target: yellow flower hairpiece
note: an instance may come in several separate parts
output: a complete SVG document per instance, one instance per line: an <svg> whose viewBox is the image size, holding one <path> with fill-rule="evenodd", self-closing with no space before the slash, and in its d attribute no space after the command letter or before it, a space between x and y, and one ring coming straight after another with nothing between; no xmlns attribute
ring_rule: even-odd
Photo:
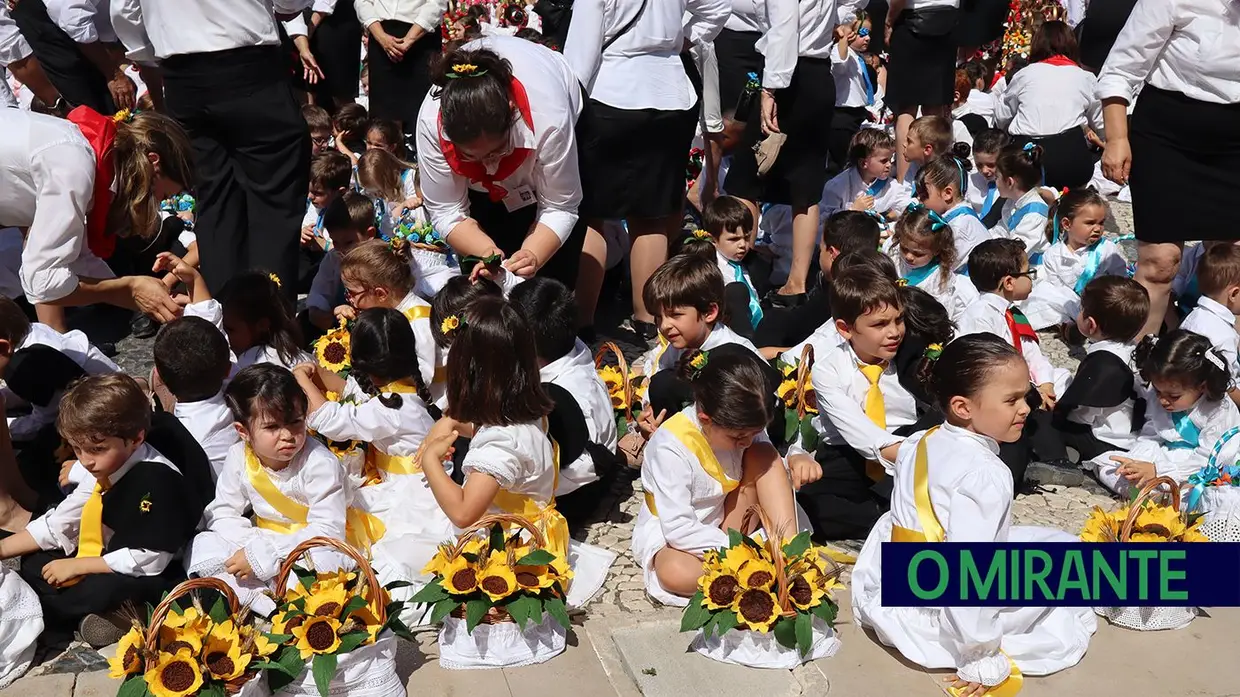
<svg viewBox="0 0 1240 697"><path fill-rule="evenodd" d="M444 335L449 335L460 326L460 320L456 315L452 315L445 318L441 323L441 333Z"/></svg>
<svg viewBox="0 0 1240 697"><path fill-rule="evenodd" d="M282 288L282 284L281 280L277 274L273 273L269 273L268 276L271 281L279 288Z"/></svg>
<svg viewBox="0 0 1240 697"><path fill-rule="evenodd" d="M703 369L708 363L708 357L707 353L703 351L698 353L694 358L690 360L690 367L699 371Z"/></svg>
<svg viewBox="0 0 1240 697"><path fill-rule="evenodd" d="M909 285L909 281L905 278L901 278L896 280L896 285L899 287L905 287Z"/></svg>
<svg viewBox="0 0 1240 697"><path fill-rule="evenodd" d="M460 64L455 64L451 66L451 71L446 76L451 79L461 78L480 77L487 74L486 69L480 69L477 65L465 63Z"/></svg>
<svg viewBox="0 0 1240 697"><path fill-rule="evenodd" d="M924 353L925 357L930 360L936 360L941 356L943 349L942 344L936 343L932 343L927 346Z"/></svg>
<svg viewBox="0 0 1240 697"><path fill-rule="evenodd" d="M711 239L710 233L703 229L696 229L692 234L693 237L699 239Z"/></svg>
<svg viewBox="0 0 1240 697"><path fill-rule="evenodd" d="M137 112L136 110L125 109L121 109L112 116L112 121L118 124L123 122L127 123L132 121Z"/></svg>

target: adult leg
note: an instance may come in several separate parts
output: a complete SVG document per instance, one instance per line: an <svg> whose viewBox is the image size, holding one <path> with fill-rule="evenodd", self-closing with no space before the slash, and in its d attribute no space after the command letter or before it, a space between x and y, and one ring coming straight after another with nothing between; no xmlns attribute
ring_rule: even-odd
<svg viewBox="0 0 1240 697"><path fill-rule="evenodd" d="M238 181L234 165L225 146L211 135L207 124L178 118L190 133L196 168L199 174L196 190L197 195L196 230L201 270L212 293L217 293L234 274L249 267L249 252L245 243L247 225L245 192Z"/></svg>
<svg viewBox="0 0 1240 697"><path fill-rule="evenodd" d="M0 426L0 530L17 531L24 529L30 520L32 511L36 504L36 495L21 475L15 455L6 419Z"/></svg>
<svg viewBox="0 0 1240 697"><path fill-rule="evenodd" d="M602 233L602 221L593 221L587 226L580 258L580 265L577 278L575 295L578 311L577 325L582 328L592 326L603 282L607 253L607 245Z"/></svg>
<svg viewBox="0 0 1240 697"><path fill-rule="evenodd" d="M819 231L819 208L816 203L807 207L794 209L793 218L793 254L788 279L779 292L784 295L795 295L805 293L810 268L816 249L816 244Z"/></svg>
<svg viewBox="0 0 1240 697"><path fill-rule="evenodd" d="M1138 241L1138 260L1135 278L1148 292L1150 299L1150 312L1142 334L1158 334L1168 310L1171 297L1171 285L1179 268L1183 245L1183 242L1157 243Z"/></svg>
<svg viewBox="0 0 1240 697"><path fill-rule="evenodd" d="M917 105L902 107L896 111L895 130L895 137L897 156L897 178L903 182L910 166L905 150L909 128L915 119L917 111Z"/></svg>
<svg viewBox="0 0 1240 697"><path fill-rule="evenodd" d="M653 322L654 318L650 309L645 306L643 298L644 286L652 274L667 260L669 240L681 227L680 216L670 216L662 218L628 220L630 240L630 255L629 259L633 314L634 319L646 322Z"/></svg>
<svg viewBox="0 0 1240 697"><path fill-rule="evenodd" d="M85 105L103 114L112 114L116 108L107 84L107 79L99 70L82 52L75 41L50 18L44 0L24 0L14 6L11 14L23 36L31 46L47 77L71 106Z"/></svg>

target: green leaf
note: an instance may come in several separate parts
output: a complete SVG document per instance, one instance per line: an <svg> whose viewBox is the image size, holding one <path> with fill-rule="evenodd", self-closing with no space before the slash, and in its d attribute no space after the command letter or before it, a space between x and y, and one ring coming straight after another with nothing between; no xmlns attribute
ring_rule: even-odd
<svg viewBox="0 0 1240 697"><path fill-rule="evenodd" d="M198 697L225 697L226 693L222 684L213 680L206 680L197 693Z"/></svg>
<svg viewBox="0 0 1240 697"><path fill-rule="evenodd" d="M526 555L516 562L522 566L545 566L550 564L555 560L555 555L546 549L537 549Z"/></svg>
<svg viewBox="0 0 1240 697"><path fill-rule="evenodd" d="M628 433L628 424L627 420L622 412L618 412L616 416L617 438L621 438Z"/></svg>
<svg viewBox="0 0 1240 697"><path fill-rule="evenodd" d="M433 604L450 597L448 592L444 589L439 578L436 578L429 583L417 592L410 600L410 602L420 604Z"/></svg>
<svg viewBox="0 0 1240 697"><path fill-rule="evenodd" d="M555 597L546 600L543 604L545 611L562 626L567 630L571 624L563 599Z"/></svg>
<svg viewBox="0 0 1240 697"><path fill-rule="evenodd" d="M171 614L182 615L184 614L184 609L179 601L174 600L170 605Z"/></svg>
<svg viewBox="0 0 1240 697"><path fill-rule="evenodd" d="M301 597L289 603L289 607L299 612L304 613L307 597Z"/></svg>
<svg viewBox="0 0 1240 697"><path fill-rule="evenodd" d="M300 583L304 589L309 590L317 579L317 576L314 572L295 566L294 571L298 578Z"/></svg>
<svg viewBox="0 0 1240 697"><path fill-rule="evenodd" d="M473 629L479 624L492 606L492 602L489 599L481 598L468 601L466 604L467 633L472 633Z"/></svg>
<svg viewBox="0 0 1240 697"><path fill-rule="evenodd" d="M275 644L283 644L293 639L293 635L289 634L282 634L264 633L264 638Z"/></svg>
<svg viewBox="0 0 1240 697"><path fill-rule="evenodd" d="M773 632L778 643L786 648L792 649L796 649L796 637L795 624L794 620L784 617L780 617L776 622L773 628Z"/></svg>
<svg viewBox="0 0 1240 697"><path fill-rule="evenodd" d="M710 618L711 612L703 606L704 595L700 590L691 597L682 617L680 632L685 632L694 631L703 627Z"/></svg>
<svg viewBox="0 0 1240 697"><path fill-rule="evenodd" d="M541 602L535 597L525 594L521 594L508 602L504 607L523 631L528 623L534 609L541 606Z"/></svg>
<svg viewBox="0 0 1240 697"><path fill-rule="evenodd" d="M436 602L433 606L430 620L432 624L436 624L440 622L461 604L457 601L448 598Z"/></svg>
<svg viewBox="0 0 1240 697"><path fill-rule="evenodd" d="M812 423L813 415L808 413L800 422L801 445L807 452L812 453L816 452L819 444L819 435L817 430Z"/></svg>
<svg viewBox="0 0 1240 697"><path fill-rule="evenodd" d="M275 661L281 668L268 671L268 681L271 691L277 691L290 684L295 680L300 678L305 669L305 660L301 658L299 650L292 646L284 646Z"/></svg>
<svg viewBox="0 0 1240 697"><path fill-rule="evenodd" d="M366 599L359 595L355 595L349 599L341 611L340 617L346 617L366 605Z"/></svg>
<svg viewBox="0 0 1240 697"><path fill-rule="evenodd" d="M344 635L341 639L340 645L336 652L336 655L350 652L359 646L369 638L369 633L365 631L355 631Z"/></svg>
<svg viewBox="0 0 1240 697"><path fill-rule="evenodd" d="M789 558L796 557L806 552L811 546L810 532L803 532L795 536L795 537L783 546L782 550L785 558Z"/></svg>
<svg viewBox="0 0 1240 697"><path fill-rule="evenodd" d="M752 548L756 551L761 552L765 551L762 545L756 540L750 536L743 536L742 538L743 542Z"/></svg>
<svg viewBox="0 0 1240 697"><path fill-rule="evenodd" d="M543 607L546 601L538 598L534 598L535 602L529 606L529 616L534 625L536 626L541 624L543 620Z"/></svg>
<svg viewBox="0 0 1240 697"><path fill-rule="evenodd" d="M835 604L824 599L820 604L814 607L811 611L813 614L823 620L828 626L833 627L837 614L837 608Z"/></svg>
<svg viewBox="0 0 1240 697"><path fill-rule="evenodd" d="M152 616L154 612L154 607L150 602L145 603L146 618L145 625L149 627Z"/></svg>
<svg viewBox="0 0 1240 697"><path fill-rule="evenodd" d="M415 638L407 626L398 618L391 618L388 623L388 627L392 632L396 636L407 641L415 641Z"/></svg>
<svg viewBox="0 0 1240 697"><path fill-rule="evenodd" d="M786 409L784 416L784 434L783 443L792 443L799 429L799 420L795 409Z"/></svg>
<svg viewBox="0 0 1240 697"><path fill-rule="evenodd" d="M337 666L337 655L319 654L314 656L312 672L315 683L321 697L329 697L329 693L331 682L335 675Z"/></svg>
<svg viewBox="0 0 1240 697"><path fill-rule="evenodd" d="M738 530L732 529L728 529L728 536L729 540L728 547L731 548L736 547L741 544L745 536L741 534Z"/></svg>
<svg viewBox="0 0 1240 697"><path fill-rule="evenodd" d="M137 674L125 680L118 690L117 697L143 697L148 694L148 686L142 674Z"/></svg>
<svg viewBox="0 0 1240 697"><path fill-rule="evenodd" d="M704 637L708 639L712 636L712 632L714 631L717 624L718 617L723 612L716 612L711 614L708 620L701 628Z"/></svg>
<svg viewBox="0 0 1240 697"><path fill-rule="evenodd" d="M798 613L794 622L797 648L802 657L807 656L812 646L812 616L806 613Z"/></svg>
<svg viewBox="0 0 1240 697"><path fill-rule="evenodd" d="M722 610L717 615L717 619L715 625L715 630L717 635L721 636L726 632L734 630L738 623L735 613L730 610Z"/></svg>
<svg viewBox="0 0 1240 697"><path fill-rule="evenodd" d="M219 595L207 614L215 624L221 624L228 619L229 613L226 604L222 595Z"/></svg>
<svg viewBox="0 0 1240 697"><path fill-rule="evenodd" d="M406 581L401 580L392 581L392 582L382 587L386 590L390 591L400 589L400 588L411 587L413 583Z"/></svg>
<svg viewBox="0 0 1240 697"><path fill-rule="evenodd" d="M492 528L490 532L489 547L491 551L499 551L505 549L505 534L502 526L496 523Z"/></svg>

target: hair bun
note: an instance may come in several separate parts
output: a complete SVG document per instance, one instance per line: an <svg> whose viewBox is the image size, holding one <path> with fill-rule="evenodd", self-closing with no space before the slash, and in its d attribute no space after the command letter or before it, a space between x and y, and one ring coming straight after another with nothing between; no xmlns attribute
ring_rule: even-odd
<svg viewBox="0 0 1240 697"><path fill-rule="evenodd" d="M972 151L971 146L966 142L954 142L951 148L951 154L958 159L969 164L969 168L971 169L971 163L968 162Z"/></svg>

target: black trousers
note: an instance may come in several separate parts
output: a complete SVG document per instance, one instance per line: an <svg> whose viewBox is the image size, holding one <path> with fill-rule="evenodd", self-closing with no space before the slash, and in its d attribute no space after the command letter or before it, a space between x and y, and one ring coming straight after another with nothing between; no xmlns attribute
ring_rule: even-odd
<svg viewBox="0 0 1240 697"><path fill-rule="evenodd" d="M50 18L44 0L22 0L12 9L11 14L22 36L30 45L48 77L64 99L72 106L87 106L104 115L112 115L117 109L107 85L107 79L80 49L77 43Z"/></svg>
<svg viewBox="0 0 1240 697"><path fill-rule="evenodd" d="M358 95L362 28L352 3L343 2L336 4L333 12L324 18L310 39L312 51L323 69L324 79L312 87L317 97L327 104L341 104L352 102Z"/></svg>
<svg viewBox="0 0 1240 697"><path fill-rule="evenodd" d="M1081 463L1092 459L1106 452L1120 449L1119 447L1100 440L1092 433L1092 428L1088 425L1065 420L1056 420L1055 427L1066 446L1078 452Z"/></svg>
<svg viewBox="0 0 1240 697"><path fill-rule="evenodd" d="M212 293L216 293L235 273L254 268L276 273L282 280L298 278L300 225L308 189L311 144L309 134L285 70L279 46L256 46L211 53L172 56L163 62L167 111L183 125L192 139L197 175L198 214L196 224L202 270ZM297 284L287 281L282 287L292 298Z"/></svg>
<svg viewBox="0 0 1240 697"><path fill-rule="evenodd" d="M137 577L114 573L86 575L75 585L64 588L54 588L42 578L42 569L48 562L66 558L63 553L41 551L22 558L19 573L39 597L46 625L49 629L72 630L86 615L112 612L120 609L128 603L140 611L145 603L157 603L163 595L186 577L181 563L173 560L162 575Z"/></svg>
<svg viewBox="0 0 1240 697"><path fill-rule="evenodd" d="M749 304L750 300L750 293L748 287L743 282L730 282L725 287L725 317L724 322L727 327L748 340L753 341L755 337L755 331L752 321L752 315Z"/></svg>

